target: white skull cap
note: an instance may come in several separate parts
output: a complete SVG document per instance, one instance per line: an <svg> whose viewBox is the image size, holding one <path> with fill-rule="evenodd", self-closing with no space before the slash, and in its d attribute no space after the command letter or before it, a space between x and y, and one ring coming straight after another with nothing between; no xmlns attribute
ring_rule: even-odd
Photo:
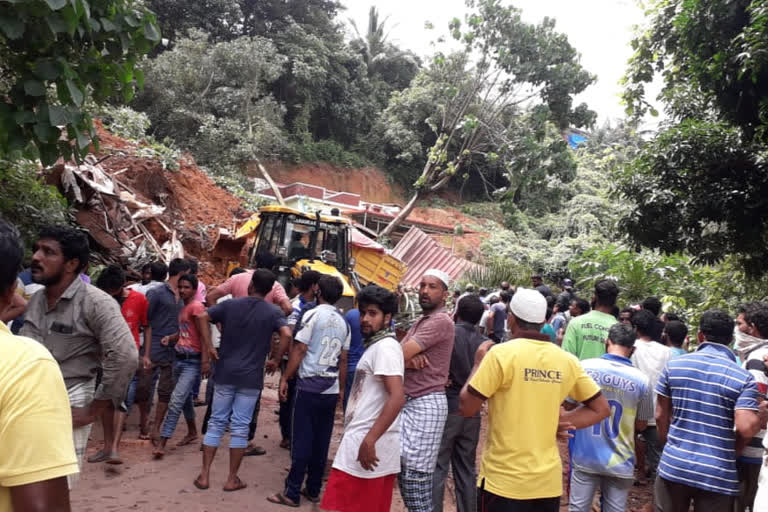
<svg viewBox="0 0 768 512"><path fill-rule="evenodd" d="M443 282L446 288L450 288L450 283L451 279L449 275L445 272L441 270L432 268L428 270L424 273L424 277L430 276L438 279Z"/></svg>
<svg viewBox="0 0 768 512"><path fill-rule="evenodd" d="M526 322L537 324L545 322L547 306L546 298L536 290L519 287L514 294L510 302L510 311L517 317Z"/></svg>

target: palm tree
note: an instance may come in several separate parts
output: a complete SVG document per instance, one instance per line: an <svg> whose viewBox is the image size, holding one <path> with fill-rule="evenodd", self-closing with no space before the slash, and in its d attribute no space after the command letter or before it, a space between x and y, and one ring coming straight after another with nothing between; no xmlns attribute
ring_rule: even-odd
<svg viewBox="0 0 768 512"><path fill-rule="evenodd" d="M386 58L388 51L395 48L387 43L389 32L385 32L385 26L389 16L379 22L379 14L375 6L371 6L369 11L367 32L363 36L360 32L354 20L349 19L351 25L356 33L357 37L353 42L359 49L368 68L369 76L373 75L375 71L376 63Z"/></svg>

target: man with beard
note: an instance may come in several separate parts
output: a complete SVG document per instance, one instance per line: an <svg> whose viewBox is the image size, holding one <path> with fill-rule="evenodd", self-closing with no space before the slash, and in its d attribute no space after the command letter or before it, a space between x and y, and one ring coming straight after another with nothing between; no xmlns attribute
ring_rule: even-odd
<svg viewBox="0 0 768 512"><path fill-rule="evenodd" d="M395 477L400 471L400 428L399 415L405 401L403 389L404 362L403 353L390 326L397 309L397 299L394 294L379 286L371 285L362 289L357 297L364 351L357 364L346 413L344 435L336 455L321 506L325 510L343 512L355 512L365 508L368 512L389 512Z"/></svg>
<svg viewBox="0 0 768 512"><path fill-rule="evenodd" d="M430 512L432 508L432 481L448 411L445 388L447 384L455 331L452 319L444 310L446 300L449 294L450 277L444 272L436 269L429 269L422 278L419 287L419 301L423 314L411 328L401 343L405 362L404 389L407 401L403 409L401 435L401 454L403 466L400 473L399 484L404 503L410 512Z"/></svg>
<svg viewBox="0 0 768 512"><path fill-rule="evenodd" d="M89 247L86 235L70 227L54 226L43 229L35 246L31 264L32 281L46 286L31 296L21 334L36 340L49 349L60 366L66 385L73 417L73 437L79 464L84 454L92 423L95 418L101 418L104 432L105 446L112 446L114 435L113 421L115 409L122 403L126 389L136 369L138 354L134 339L116 301L106 293L80 279L79 275L88 263ZM100 386L96 390L96 375L99 369L103 372Z"/></svg>
<svg viewBox="0 0 768 512"><path fill-rule="evenodd" d="M72 420L64 381L58 366L49 351L34 340L13 335L4 323L0 322L0 511L45 511L70 512L67 476L78 472L72 437ZM17 230L0 219L0 311L10 305L16 292L16 277L24 255L24 250Z"/></svg>

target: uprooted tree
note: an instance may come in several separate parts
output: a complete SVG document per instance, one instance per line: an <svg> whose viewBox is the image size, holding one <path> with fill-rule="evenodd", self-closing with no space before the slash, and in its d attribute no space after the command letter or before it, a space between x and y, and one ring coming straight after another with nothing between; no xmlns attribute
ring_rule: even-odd
<svg viewBox="0 0 768 512"><path fill-rule="evenodd" d="M117 98L123 101L130 101L137 87L143 87L143 75L136 65L139 58L150 51L161 38L154 14L136 2L125 0L8 0L0 4L0 157L23 156L40 159L45 166L54 163L59 156L67 158L84 156L95 137L92 121L84 105L90 99L100 102Z"/></svg>
<svg viewBox="0 0 768 512"><path fill-rule="evenodd" d="M546 137L546 129L539 129L537 134L519 130L521 116L530 115L548 120L561 130L569 126L587 126L594 121L596 115L583 104L574 108L573 96L581 92L594 81L594 77L581 67L577 51L569 44L566 36L555 31L554 21L546 18L537 26L521 20L521 11L498 0L468 0L467 5L476 11L466 16L464 31L460 19L455 19L450 23L451 36L464 44L461 51L448 55L438 54L407 90L394 94L383 120L393 122L384 129L398 135L408 132L409 126L397 126L398 116L392 112L416 97L428 96L434 99L436 109L422 120L433 130L434 141L426 152L426 161L420 176L413 185L414 191L410 201L384 230L381 236L389 236L408 215L420 198L441 188L475 159L481 158L491 164L502 166L513 179L509 180L512 185L525 167L525 156L520 154L530 142L530 136L543 142ZM547 149L561 154L565 144L549 144ZM506 192L514 194L517 189Z"/></svg>

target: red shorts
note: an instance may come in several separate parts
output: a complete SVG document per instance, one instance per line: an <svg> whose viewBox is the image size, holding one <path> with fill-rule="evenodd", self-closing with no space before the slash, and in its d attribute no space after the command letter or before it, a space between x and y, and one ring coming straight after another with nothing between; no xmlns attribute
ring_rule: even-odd
<svg viewBox="0 0 768 512"><path fill-rule="evenodd" d="M391 505L396 474L370 479L360 478L333 468L330 474L320 508L327 511L338 512L389 512Z"/></svg>

